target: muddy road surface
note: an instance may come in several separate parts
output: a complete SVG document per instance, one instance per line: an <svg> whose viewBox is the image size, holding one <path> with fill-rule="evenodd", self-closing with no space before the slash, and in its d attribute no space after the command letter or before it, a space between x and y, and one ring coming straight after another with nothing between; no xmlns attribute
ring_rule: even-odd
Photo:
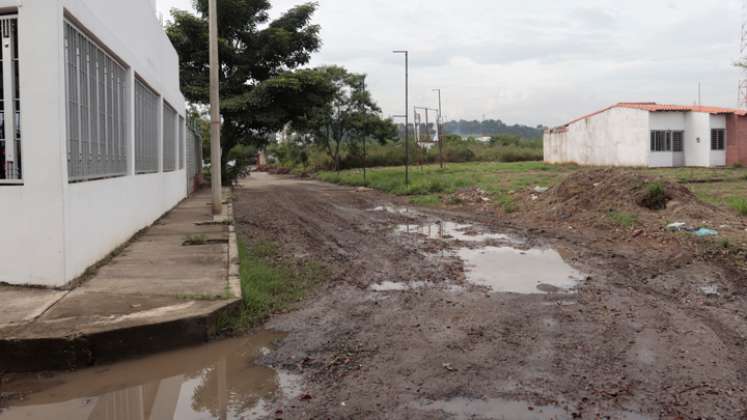
<svg viewBox="0 0 747 420"><path fill-rule="evenodd" d="M743 273L709 261L683 255L675 261L665 257L668 253L656 247L615 247L602 241L584 240L583 234L564 235L562 230L541 232L503 224L499 217L409 207L390 195L314 182L254 174L235 192L236 227L246 244L268 241L278 243L288 258L320 262L330 272L328 281L291 312L274 316L266 327L288 335L261 362L299 376L303 382L302 397L277 397L272 406L275 418L508 419L691 419L747 419L747 311Z"/></svg>

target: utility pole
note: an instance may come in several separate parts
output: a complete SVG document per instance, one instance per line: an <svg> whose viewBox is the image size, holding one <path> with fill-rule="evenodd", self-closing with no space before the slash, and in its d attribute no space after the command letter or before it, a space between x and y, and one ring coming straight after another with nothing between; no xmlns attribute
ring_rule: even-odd
<svg viewBox="0 0 747 420"><path fill-rule="evenodd" d="M406 185L409 185L410 181L409 174L409 164L410 160L409 145L409 74L409 52L406 50L393 51L394 54L404 54L405 58L405 128L405 179Z"/></svg>
<svg viewBox="0 0 747 420"><path fill-rule="evenodd" d="M220 74L220 67L218 45L218 30L217 7L217 0L209 0L209 44L210 90L211 116L211 181L213 204L213 214L218 215L222 213L222 185L221 162L221 145L220 141L221 129L220 96L219 90Z"/></svg>
<svg viewBox="0 0 747 420"><path fill-rule="evenodd" d="M438 121L437 126L439 138L439 150L440 168L444 170L443 147L443 140L442 121L443 123L442 116L442 109L441 92L441 88L432 90L438 93L438 105L439 103L438 112Z"/></svg>

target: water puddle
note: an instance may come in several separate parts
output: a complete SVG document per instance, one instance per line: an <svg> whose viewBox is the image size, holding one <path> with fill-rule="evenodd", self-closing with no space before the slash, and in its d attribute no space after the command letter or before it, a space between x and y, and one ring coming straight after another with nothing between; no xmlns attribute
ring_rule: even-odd
<svg viewBox="0 0 747 420"><path fill-rule="evenodd" d="M720 290L718 285L711 285L707 286L704 286L700 288L701 292L705 295L709 297L716 297L720 296Z"/></svg>
<svg viewBox="0 0 747 420"><path fill-rule="evenodd" d="M470 224L460 224L452 222L436 222L431 224L411 224L401 225L396 228L396 232L403 234L415 234L425 236L430 239L453 240L464 242L510 241L515 242L517 241L509 235L478 231L475 226Z"/></svg>
<svg viewBox="0 0 747 420"><path fill-rule="evenodd" d="M275 413L270 401L279 396L295 398L301 395L301 380L297 376L255 364L254 359L269 352L271 344L284 335L268 332L261 332L255 336L223 341L194 348L166 353L131 361L48 377L32 375L15 379L3 386L3 392L10 392L24 397L9 401L6 408L0 410L0 420L28 419L32 420L61 419L71 420L96 419L248 419L262 417Z"/></svg>
<svg viewBox="0 0 747 420"><path fill-rule="evenodd" d="M456 255L464 261L467 280L476 285L489 287L493 292L527 294L572 293L579 282L583 280L584 276L565 262L558 252L550 249L539 249L521 250L509 247L487 247L479 249L470 249L466 248L458 250Z"/></svg>
<svg viewBox="0 0 747 420"><path fill-rule="evenodd" d="M433 401L418 403L413 408L425 411L438 411L448 414L453 419L465 419L482 418L514 420L545 420L570 419L571 417L566 411L559 407L547 406L538 406L523 402L500 399L477 400L464 398L457 398L446 401Z"/></svg>
<svg viewBox="0 0 747 420"><path fill-rule="evenodd" d="M376 292L399 291L403 291L416 289L421 288L426 286L426 283L417 281L413 282L401 283L389 281L386 281L370 286L371 290Z"/></svg>
<svg viewBox="0 0 747 420"><path fill-rule="evenodd" d="M372 209L369 211L378 212L385 212L393 214L398 214L402 215L411 214L416 214L416 212L410 208L390 205L383 206L379 206Z"/></svg>

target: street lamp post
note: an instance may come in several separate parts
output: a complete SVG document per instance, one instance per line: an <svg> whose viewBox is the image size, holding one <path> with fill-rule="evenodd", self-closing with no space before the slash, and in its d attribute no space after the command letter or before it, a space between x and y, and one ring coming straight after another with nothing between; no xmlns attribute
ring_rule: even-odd
<svg viewBox="0 0 747 420"><path fill-rule="evenodd" d="M210 100L211 106L210 110L211 118L211 181L213 204L213 214L218 215L222 213L222 186L221 163L221 147L220 143L221 125L220 108L219 85L220 77L219 68L218 35L217 10L217 0L209 0L209 46Z"/></svg>
<svg viewBox="0 0 747 420"><path fill-rule="evenodd" d="M410 182L409 175L409 164L410 160L409 149L409 82L409 52L406 50L397 50L392 52L395 54L404 54L405 58L405 129L405 181L408 186Z"/></svg>
<svg viewBox="0 0 747 420"><path fill-rule="evenodd" d="M434 89L433 91L438 93L438 105L439 103L438 112L438 122L439 144L439 152L440 166L442 170L444 168L443 149L443 143L442 120L442 110L441 93L441 89Z"/></svg>

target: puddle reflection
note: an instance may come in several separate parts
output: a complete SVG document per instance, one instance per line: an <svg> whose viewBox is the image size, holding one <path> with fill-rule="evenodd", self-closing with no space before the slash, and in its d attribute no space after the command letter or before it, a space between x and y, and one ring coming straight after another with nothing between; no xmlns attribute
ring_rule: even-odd
<svg viewBox="0 0 747 420"><path fill-rule="evenodd" d="M413 224L401 225L396 228L397 233L422 235L432 239L437 239L454 240L464 242L508 241L515 242L516 240L509 235L486 232L477 230L474 225L468 224L460 224L452 222L437 222L429 224Z"/></svg>
<svg viewBox="0 0 747 420"><path fill-rule="evenodd" d="M0 410L0 420L37 419L95 420L100 419L246 419L264 416L272 412L270 401L281 394L292 398L300 394L302 384L299 377L255 364L254 360L283 335L269 332L262 332L252 337L234 339L117 364L47 377L32 375L15 379L4 387L4 391L23 395L23 399L11 400L8 407Z"/></svg>
<svg viewBox="0 0 747 420"><path fill-rule="evenodd" d="M571 293L584 276L565 262L558 252L551 249L539 249L521 250L508 247L488 247L479 249L459 249L456 255L464 261L467 280L476 285L488 287L496 292L526 294L561 293Z"/></svg>

